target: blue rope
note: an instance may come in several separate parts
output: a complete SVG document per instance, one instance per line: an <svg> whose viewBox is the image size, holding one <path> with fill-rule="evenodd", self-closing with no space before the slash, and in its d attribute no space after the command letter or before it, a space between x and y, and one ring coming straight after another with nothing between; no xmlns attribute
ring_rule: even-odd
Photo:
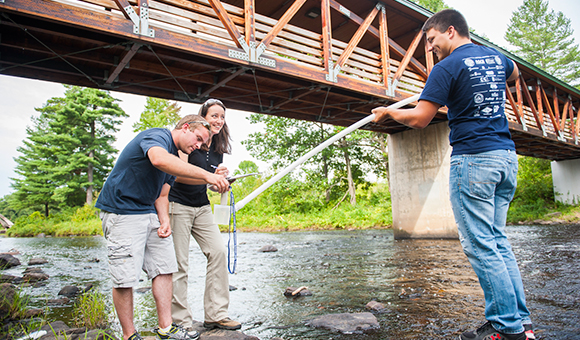
<svg viewBox="0 0 580 340"><path fill-rule="evenodd" d="M235 203L234 194L230 186L230 218L228 226L228 270L230 274L234 274L235 272L237 260L237 243L236 226ZM230 263L230 250L231 234L232 220L233 222L233 229L234 251L234 255L233 268L231 268Z"/></svg>

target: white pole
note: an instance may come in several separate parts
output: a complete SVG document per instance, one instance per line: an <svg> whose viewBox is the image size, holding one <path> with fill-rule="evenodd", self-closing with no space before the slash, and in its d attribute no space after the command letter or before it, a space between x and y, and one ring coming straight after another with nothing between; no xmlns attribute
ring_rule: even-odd
<svg viewBox="0 0 580 340"><path fill-rule="evenodd" d="M353 124L344 130L338 133L319 145L303 156L291 164L266 182L239 202L235 204L235 210L236 212L243 208L248 203L257 196L290 172L310 158L318 153L339 139L362 126L368 123L374 119L376 115L372 114ZM418 94L393 104L388 107L389 108L396 109L409 104L419 99L420 94Z"/></svg>

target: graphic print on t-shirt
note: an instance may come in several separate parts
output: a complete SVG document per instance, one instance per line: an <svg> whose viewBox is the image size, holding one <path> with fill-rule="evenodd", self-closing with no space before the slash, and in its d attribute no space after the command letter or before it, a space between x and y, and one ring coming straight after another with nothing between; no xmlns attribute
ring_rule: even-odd
<svg viewBox="0 0 580 340"><path fill-rule="evenodd" d="M471 57L463 59L464 64L468 67L470 78L470 85L473 90L473 99L476 109L473 113L473 117L484 118L496 118L501 116L500 110L505 104L504 100L505 96L505 91L504 87L505 79L505 68L501 59L497 56L491 56Z"/></svg>

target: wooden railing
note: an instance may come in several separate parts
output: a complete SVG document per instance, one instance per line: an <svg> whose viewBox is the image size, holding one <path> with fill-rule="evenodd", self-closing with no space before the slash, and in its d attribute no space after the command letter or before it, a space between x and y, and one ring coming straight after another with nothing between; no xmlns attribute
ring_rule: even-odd
<svg viewBox="0 0 580 340"><path fill-rule="evenodd" d="M354 44L332 39L330 49L334 66L340 63L339 76L351 78L388 89L396 80L396 92L405 93L405 97L421 92L426 78L424 74L415 72L408 67L410 60L405 60L400 46L389 46L400 54L389 52L387 65L383 65L383 58L381 54L358 47ZM225 25L211 5L209 1L161 0L157 1L152 0L148 2L150 23L150 28L167 30L197 39L219 43L232 48L238 47ZM327 69L322 35L287 23L271 40L261 56L269 58L283 58L301 66L314 67L321 70ZM122 18L126 15L120 8L121 1L105 0L52 0L65 4L108 14ZM259 42L265 39L279 21L254 12L254 40ZM223 3L222 5L234 26L244 37L248 36L244 9ZM138 1L131 0L126 3L138 8ZM413 51L406 53L407 59L411 58ZM330 6L338 7L337 3L333 2ZM381 13L381 8L377 7L377 12ZM385 73L388 81L384 83ZM346 50L350 53L345 57Z"/></svg>

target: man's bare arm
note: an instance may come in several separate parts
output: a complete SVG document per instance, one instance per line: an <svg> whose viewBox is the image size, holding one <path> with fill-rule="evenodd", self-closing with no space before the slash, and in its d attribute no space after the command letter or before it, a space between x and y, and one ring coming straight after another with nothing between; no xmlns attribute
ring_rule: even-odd
<svg viewBox="0 0 580 340"><path fill-rule="evenodd" d="M390 109L386 107L380 107L374 108L371 112L376 115L374 122L379 123L383 121L389 117L400 123L413 128L421 129L427 126L431 121L440 107L440 105L426 100L421 100L415 108L409 109Z"/></svg>
<svg viewBox="0 0 580 340"><path fill-rule="evenodd" d="M176 156L171 154L163 148L155 145L148 150L147 154L152 164L158 169L176 177L184 177L203 180L207 184L215 185L220 193L226 192L229 188L229 183L224 176L219 175L208 172L196 166L190 164L181 160Z"/></svg>
<svg viewBox="0 0 580 340"><path fill-rule="evenodd" d="M163 187L160 196L156 200L154 204L160 223L160 227L158 230L158 236L162 238L166 238L171 234L171 230L169 214L169 204L168 195L170 191L171 186L167 183L163 185Z"/></svg>

